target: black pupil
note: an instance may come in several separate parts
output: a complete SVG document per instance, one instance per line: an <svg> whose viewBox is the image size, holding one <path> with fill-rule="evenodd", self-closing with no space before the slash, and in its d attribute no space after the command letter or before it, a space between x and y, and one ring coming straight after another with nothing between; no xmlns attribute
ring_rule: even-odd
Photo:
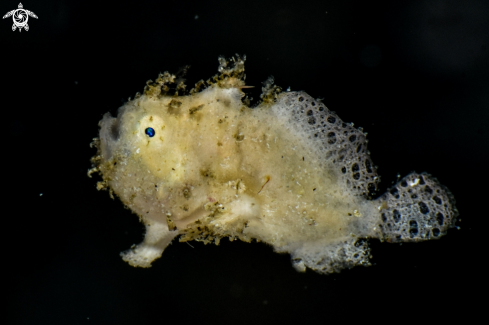
<svg viewBox="0 0 489 325"><path fill-rule="evenodd" d="M145 130L145 134L149 136L149 137L153 137L155 134L155 132L153 128L146 128Z"/></svg>

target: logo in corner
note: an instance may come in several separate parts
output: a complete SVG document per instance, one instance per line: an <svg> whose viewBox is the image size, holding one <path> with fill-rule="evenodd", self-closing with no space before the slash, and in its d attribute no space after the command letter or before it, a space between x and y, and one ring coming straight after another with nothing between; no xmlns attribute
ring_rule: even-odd
<svg viewBox="0 0 489 325"><path fill-rule="evenodd" d="M20 33L23 27L27 32L29 29L29 27L27 23L28 21L28 17L30 16L37 19L38 17L31 11L23 9L23 7L22 3L19 3L18 8L9 12L3 16L3 19L7 18L11 16L13 17L13 21L14 23L12 26L12 31L14 31L18 28Z"/></svg>

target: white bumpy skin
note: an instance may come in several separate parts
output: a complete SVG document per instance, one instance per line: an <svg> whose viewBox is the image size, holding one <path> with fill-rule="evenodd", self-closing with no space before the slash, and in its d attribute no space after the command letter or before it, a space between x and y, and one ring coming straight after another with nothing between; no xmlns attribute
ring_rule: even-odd
<svg viewBox="0 0 489 325"><path fill-rule="evenodd" d="M97 187L115 193L127 207L139 216L147 229L144 242L121 254L124 260L134 266L149 267L177 235L180 241L195 240L218 244L221 238L262 241L273 246L276 251L290 253L294 267L300 271L310 268L321 273L330 273L358 265L369 265L369 250L365 238L376 238L389 241L417 241L440 237L454 224L457 213L451 193L428 174L410 174L377 200L371 200L369 194L376 190L379 178L367 151L365 133L344 122L321 103L303 92L281 92L270 79L264 85L261 104L251 109L244 95L244 58L236 57L229 62L220 57L219 75L207 82L208 87L200 92L201 81L189 94L178 96L184 85L175 83L175 76L165 72L155 82L149 81L143 93L119 108L117 117L106 114L100 123L100 137L93 142L99 149L89 173L100 172L103 179ZM173 94L169 93L173 83Z"/></svg>

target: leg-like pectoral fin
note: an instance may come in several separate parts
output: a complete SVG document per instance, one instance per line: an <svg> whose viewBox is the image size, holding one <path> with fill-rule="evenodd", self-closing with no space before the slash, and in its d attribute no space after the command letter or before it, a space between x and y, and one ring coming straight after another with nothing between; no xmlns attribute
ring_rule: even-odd
<svg viewBox="0 0 489 325"><path fill-rule="evenodd" d="M121 253L122 258L132 266L145 268L150 267L152 262L161 256L164 250L179 232L177 231L169 231L167 224L158 223L154 223L150 225L146 225L146 234L143 242L128 250Z"/></svg>

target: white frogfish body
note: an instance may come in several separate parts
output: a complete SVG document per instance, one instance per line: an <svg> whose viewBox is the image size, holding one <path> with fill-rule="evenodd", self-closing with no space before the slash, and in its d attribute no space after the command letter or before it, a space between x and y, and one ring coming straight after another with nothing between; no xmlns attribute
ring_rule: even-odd
<svg viewBox="0 0 489 325"><path fill-rule="evenodd" d="M272 245L276 251L290 253L294 267L302 272L307 267L322 273L329 273L359 265L369 265L369 250L365 238L377 238L392 242L425 240L442 236L454 224L457 213L451 193L429 175L412 173L376 200L370 199L370 194L376 189L379 178L368 154L364 132L344 122L321 103L303 92L282 92L270 82L265 85L261 103L256 108L250 108L242 90L245 86L243 79L244 59L239 56L230 63L220 57L219 75L209 82L206 89L199 91L200 82L189 94L178 96L184 84L176 84L176 93L170 94L170 85L174 84L175 76L165 73L154 82L148 82L145 93L125 103L114 118L108 112L100 123L100 136L93 141L99 149L89 173L100 172L103 179L96 187L114 192L125 205L138 215L147 228L144 242L123 253L123 259L134 266L149 267L175 237L182 241L194 240L218 244L224 236L249 242L254 239Z"/></svg>

